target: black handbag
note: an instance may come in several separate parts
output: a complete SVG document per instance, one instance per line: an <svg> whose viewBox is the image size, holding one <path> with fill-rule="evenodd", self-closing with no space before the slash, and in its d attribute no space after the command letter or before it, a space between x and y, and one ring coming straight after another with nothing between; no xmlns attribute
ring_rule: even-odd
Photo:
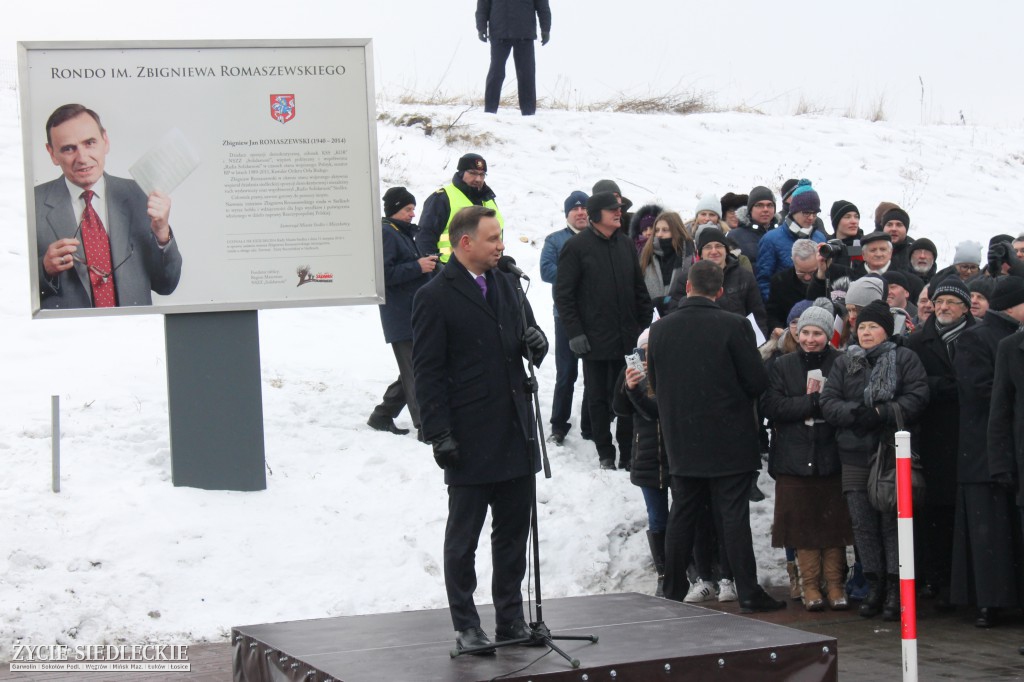
<svg viewBox="0 0 1024 682"><path fill-rule="evenodd" d="M896 420L896 429L887 427L882 430L878 448L869 461L869 471L867 489L869 503L879 512L895 512L897 508L896 477L896 457L895 432L904 430L902 410L895 401L891 404ZM912 450L911 455L912 477L912 493L914 506L923 503L925 493L925 481L919 455Z"/></svg>

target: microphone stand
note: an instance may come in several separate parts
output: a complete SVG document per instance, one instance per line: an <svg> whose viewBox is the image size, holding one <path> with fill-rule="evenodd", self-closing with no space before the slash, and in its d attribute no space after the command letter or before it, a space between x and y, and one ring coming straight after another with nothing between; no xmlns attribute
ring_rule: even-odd
<svg viewBox="0 0 1024 682"><path fill-rule="evenodd" d="M533 474L531 487L532 503L531 536L534 566L535 598L537 620L529 623L531 630L530 637L502 641L482 646L450 650L450 656L454 658L460 655L477 653L514 645L537 646L546 646L569 662L572 668L579 668L580 662L555 645L553 640L571 640L597 643L599 638L594 635L553 635L545 623L542 614L542 603L536 478ZM545 478L551 478L550 466L544 438L543 427L539 418L540 412L538 385L534 369L533 351L525 342L525 333L529 326L526 310L526 296L521 283L521 276L514 277L523 331L522 343L526 350L529 376L526 381L525 391L533 396L528 406L528 444L527 453L532 465L534 448L538 442L537 437L538 432Z"/></svg>

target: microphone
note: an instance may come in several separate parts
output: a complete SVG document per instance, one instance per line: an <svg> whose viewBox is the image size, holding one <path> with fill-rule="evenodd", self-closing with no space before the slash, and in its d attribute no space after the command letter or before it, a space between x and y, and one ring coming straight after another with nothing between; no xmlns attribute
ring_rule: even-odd
<svg viewBox="0 0 1024 682"><path fill-rule="evenodd" d="M530 281L530 279L516 264L516 262L511 256L504 255L499 258L497 266L500 271L512 274L526 281Z"/></svg>

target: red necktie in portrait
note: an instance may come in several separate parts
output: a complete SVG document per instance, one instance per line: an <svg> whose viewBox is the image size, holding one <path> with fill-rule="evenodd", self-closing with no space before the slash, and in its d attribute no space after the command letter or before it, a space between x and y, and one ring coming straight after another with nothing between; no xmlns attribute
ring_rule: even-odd
<svg viewBox="0 0 1024 682"><path fill-rule="evenodd" d="M109 238L99 217L91 202L95 192L91 190L86 190L81 195L86 204L81 223L82 242L85 249L85 258L93 293L94 307L114 307L116 303L116 293L112 270L112 262Z"/></svg>

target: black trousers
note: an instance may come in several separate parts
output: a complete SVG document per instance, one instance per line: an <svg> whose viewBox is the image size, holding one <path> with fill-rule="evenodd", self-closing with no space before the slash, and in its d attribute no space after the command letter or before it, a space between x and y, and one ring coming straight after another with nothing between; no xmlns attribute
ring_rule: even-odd
<svg viewBox="0 0 1024 682"><path fill-rule="evenodd" d="M683 601L689 588L687 569L694 547L702 507L709 502L718 534L733 573L738 595L741 601L753 598L759 591L750 525L749 502L750 473L746 473L712 478L671 476L672 502L666 534L666 564L664 588L666 598Z"/></svg>
<svg viewBox="0 0 1024 682"><path fill-rule="evenodd" d="M597 449L599 460L615 460L616 452L615 445L612 441L611 422L615 417L612 406L616 381L625 364L624 355L614 360L593 360L583 359L584 379L587 393L586 404L589 411L592 438ZM616 419L615 439L618 444L620 463L628 462L631 458L633 431L633 422L631 418Z"/></svg>
<svg viewBox="0 0 1024 682"><path fill-rule="evenodd" d="M521 585L526 571L526 550L531 521L534 475L497 483L459 486L449 486L449 512L444 541L444 576L450 611L455 631L481 625L473 598L477 585L475 566L476 550L488 507L491 511L492 593L496 624L509 624L523 616Z"/></svg>
<svg viewBox="0 0 1024 682"><path fill-rule="evenodd" d="M512 52L517 76L519 105L522 115L533 115L536 109L535 62L534 40L490 39L491 59L485 86L485 112L496 113L498 109L508 56Z"/></svg>
<svg viewBox="0 0 1024 682"><path fill-rule="evenodd" d="M420 417L418 404L415 395L414 374L412 360L412 340L396 342L391 344L399 369L400 374L397 380L387 387L381 402L374 408L373 416L396 418L401 412L404 407L408 406L415 429L420 429Z"/></svg>
<svg viewBox="0 0 1024 682"><path fill-rule="evenodd" d="M567 434L571 427L570 422L571 410L575 383L578 377L579 358L571 350L567 333L557 315L554 319L555 342L556 379L553 396L550 424L552 433ZM580 422L580 432L584 437L589 438L591 434L589 411L587 405L588 393L584 385Z"/></svg>

